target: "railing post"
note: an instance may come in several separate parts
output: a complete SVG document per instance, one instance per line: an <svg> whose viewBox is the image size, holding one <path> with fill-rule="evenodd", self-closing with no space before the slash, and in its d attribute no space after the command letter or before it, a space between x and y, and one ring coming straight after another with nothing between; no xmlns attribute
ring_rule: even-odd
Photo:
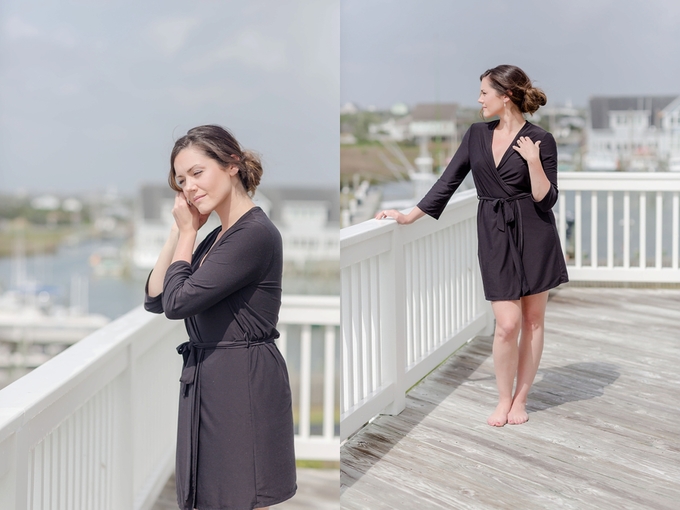
<svg viewBox="0 0 680 510"><path fill-rule="evenodd" d="M392 403L385 408L381 413L396 415L405 409L406 384L405 379L406 368L405 364L406 346L406 327L404 246L401 237L401 227L396 224L391 237L392 241L390 251L381 257L383 262L380 266L380 290L381 302L380 313L381 335L381 349L384 355L382 372L387 381L394 383L394 395Z"/></svg>
<svg viewBox="0 0 680 510"><path fill-rule="evenodd" d="M115 429L113 436L114 465L112 498L112 508L133 508L134 494L134 462L133 451L135 446L133 433L134 429L133 425L134 421L133 404L133 353L132 344L127 344L126 349L127 366L119 376L120 381L116 392L117 398L117 403L116 407L119 411L113 421Z"/></svg>

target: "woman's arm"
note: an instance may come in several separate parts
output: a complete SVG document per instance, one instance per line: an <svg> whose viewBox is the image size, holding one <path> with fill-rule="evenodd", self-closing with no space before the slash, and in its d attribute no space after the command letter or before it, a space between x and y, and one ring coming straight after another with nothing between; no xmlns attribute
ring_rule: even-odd
<svg viewBox="0 0 680 510"><path fill-rule="evenodd" d="M426 214L416 206L409 213L405 215L399 211L394 209L390 210L381 211L376 215L375 219L380 219L391 218L395 219L398 224L409 224L424 216Z"/></svg>
<svg viewBox="0 0 680 510"><path fill-rule="evenodd" d="M147 282L145 306L149 311L162 312L160 308L160 301L154 299L161 295L167 270L172 263L181 260L190 263L197 234L197 230L206 222L209 215L202 215L193 207L188 204L182 193L176 193L175 204L173 208L173 215L175 219L168 238L161 251Z"/></svg>
<svg viewBox="0 0 680 510"><path fill-rule="evenodd" d="M211 307L226 297L258 280L269 266L273 256L280 256L280 238L275 239L265 226L254 222L241 225L218 240L200 267L193 272L189 263L181 260L172 263L166 275L162 300L164 312L169 319L183 319L201 312Z"/></svg>
<svg viewBox="0 0 680 510"><path fill-rule="evenodd" d="M175 223L164 245L148 280L147 293L150 298L159 296L163 290L163 284L166 272L173 260L179 237L179 232Z"/></svg>
<svg viewBox="0 0 680 510"><path fill-rule="evenodd" d="M529 170L532 194L533 199L542 210L546 211L552 208L557 200L557 155L556 144L552 136L548 132L543 141L534 142L528 137L520 137L513 148L526 160Z"/></svg>
<svg viewBox="0 0 680 510"><path fill-rule="evenodd" d="M419 211L432 217L438 219L444 210L454 192L455 192L471 170L470 155L469 147L472 129L476 129L474 123L466 132L456 152L439 179L435 183L422 200L416 205ZM417 212L411 211L417 216L414 220L421 216Z"/></svg>

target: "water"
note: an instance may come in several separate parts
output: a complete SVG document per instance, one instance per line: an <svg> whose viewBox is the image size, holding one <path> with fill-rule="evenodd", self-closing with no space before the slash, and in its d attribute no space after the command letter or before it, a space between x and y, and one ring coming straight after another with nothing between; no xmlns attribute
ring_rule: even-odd
<svg viewBox="0 0 680 510"><path fill-rule="evenodd" d="M55 288L54 300L57 304L68 306L77 304L71 302L72 283L77 280L89 282L87 286L88 302L87 310L91 313L98 313L114 320L144 302L144 282L130 278L98 277L93 274L89 264L89 256L105 247L119 248L123 245L121 240L114 241L87 241L74 245L62 245L56 253L31 256L25 257L25 271L28 279ZM0 261L0 288L4 290L12 287L16 282L17 260L3 257Z"/></svg>
<svg viewBox="0 0 680 510"><path fill-rule="evenodd" d="M72 285L75 280L88 281L88 312L102 314L113 320L142 304L144 299L144 287L146 275L133 277L99 277L94 274L89 264L89 259L92 254L109 248L118 250L123 244L123 240L87 241L74 245L62 245L56 253L25 257L25 271L28 279L55 289L54 300L57 305L71 306ZM328 270L326 275L302 274L284 275L283 288L285 294L308 294L339 295L339 276ZM0 258L0 291L11 288L16 284L17 260L10 258Z"/></svg>

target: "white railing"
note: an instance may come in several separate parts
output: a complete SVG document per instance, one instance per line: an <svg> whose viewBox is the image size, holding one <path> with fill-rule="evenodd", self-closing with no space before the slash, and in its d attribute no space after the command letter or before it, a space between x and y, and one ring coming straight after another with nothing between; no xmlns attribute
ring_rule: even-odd
<svg viewBox="0 0 680 510"><path fill-rule="evenodd" d="M467 341L479 334L492 334L493 314L484 297L478 268L476 226L477 199L475 189L456 194L439 220L424 219L408 226L400 226L389 220L371 220L341 230L341 286L343 383L341 395L341 438L345 439L378 413L397 414L404 409L406 391Z"/></svg>
<svg viewBox="0 0 680 510"><path fill-rule="evenodd" d="M181 358L173 348L187 339L183 323L147 313L139 307L84 339L27 375L0 391L0 509L145 509L151 507L173 470ZM299 361L291 360L291 381L294 388L297 420L296 451L298 458L339 460L339 443L336 413L336 340L339 327L339 300L335 297L295 297L285 296L279 326L282 336L279 346L290 354L295 347ZM315 411L314 386L321 371L321 398L316 398L321 411ZM311 352L324 354L315 358Z"/></svg>
<svg viewBox="0 0 680 510"><path fill-rule="evenodd" d="M559 174L560 198L556 208L560 237L569 265L568 270L571 281L666 282L680 283L679 253L680 211L680 174L675 173L583 172L565 172ZM567 237L568 222L573 217L574 222Z"/></svg>

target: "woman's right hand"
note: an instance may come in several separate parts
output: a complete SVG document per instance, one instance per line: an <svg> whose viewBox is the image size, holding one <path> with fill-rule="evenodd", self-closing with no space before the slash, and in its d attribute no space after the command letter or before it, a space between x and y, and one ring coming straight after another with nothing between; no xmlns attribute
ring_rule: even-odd
<svg viewBox="0 0 680 510"><path fill-rule="evenodd" d="M380 211L376 214L375 219L393 219L399 224L408 224L409 222L407 216L398 211L399 210L392 209L388 210L384 210Z"/></svg>
<svg viewBox="0 0 680 510"><path fill-rule="evenodd" d="M172 212L178 232L187 231L197 232L206 222L210 214L205 215L201 214L193 205L189 204L183 193L177 192L175 199L175 203Z"/></svg>

